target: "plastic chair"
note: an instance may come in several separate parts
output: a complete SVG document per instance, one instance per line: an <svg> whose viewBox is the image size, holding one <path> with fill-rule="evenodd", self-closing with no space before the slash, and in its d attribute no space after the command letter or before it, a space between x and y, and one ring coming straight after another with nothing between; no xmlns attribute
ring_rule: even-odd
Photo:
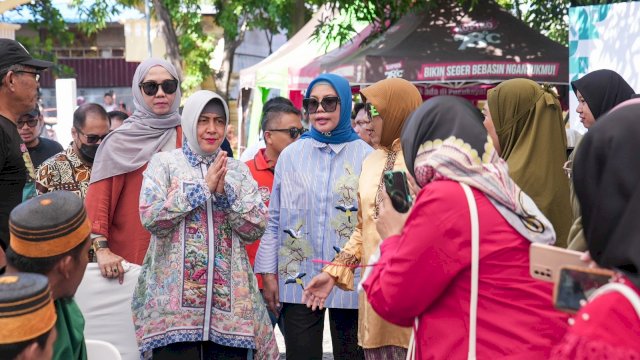
<svg viewBox="0 0 640 360"><path fill-rule="evenodd" d="M115 346L108 342L99 340L85 340L87 351L87 360L122 360L121 355Z"/></svg>

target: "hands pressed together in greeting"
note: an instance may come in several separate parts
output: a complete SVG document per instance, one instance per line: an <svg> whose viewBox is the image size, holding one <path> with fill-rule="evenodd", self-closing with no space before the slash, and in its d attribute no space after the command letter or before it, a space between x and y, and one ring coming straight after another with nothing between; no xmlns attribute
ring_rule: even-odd
<svg viewBox="0 0 640 360"><path fill-rule="evenodd" d="M224 194L225 177L227 172L227 153L224 151L220 151L216 157L213 163L209 168L205 176L205 180L209 189L211 193L220 194Z"/></svg>

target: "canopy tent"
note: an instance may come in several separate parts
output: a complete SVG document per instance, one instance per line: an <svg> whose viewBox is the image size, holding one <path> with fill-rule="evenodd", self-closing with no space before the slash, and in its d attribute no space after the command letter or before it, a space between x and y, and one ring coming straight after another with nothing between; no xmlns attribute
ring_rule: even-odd
<svg viewBox="0 0 640 360"><path fill-rule="evenodd" d="M323 6L302 29L297 32L292 38L275 52L259 63L239 72L239 81L241 89L251 89L253 93L247 133L248 146L258 141L259 125L263 103L267 100L270 89L277 89L282 96L288 96L289 90L289 69L294 68L300 68L315 58L337 48L340 43L336 40L326 44L311 37L318 23L338 16L338 21L349 22L358 31L362 30L366 25L365 23L352 22L351 20L334 13L329 6ZM239 106L248 101L238 101ZM241 132L239 136L242 143L243 136ZM243 127L240 123L239 128L242 133ZM242 108L238 113L243 114ZM299 100L301 104L301 96Z"/></svg>
<svg viewBox="0 0 640 360"><path fill-rule="evenodd" d="M444 7L406 16L375 40L353 52L338 50L316 59L297 71L299 76L292 75L293 82L289 88L302 89L307 87L311 79L324 72L334 72L346 77L352 85L366 85L389 77L400 77L417 84L443 84L451 88L500 82L510 78L520 77L529 78L538 82L554 84L566 84L568 80L568 49L532 29L492 1L478 3L472 11L467 12L458 6Z"/></svg>

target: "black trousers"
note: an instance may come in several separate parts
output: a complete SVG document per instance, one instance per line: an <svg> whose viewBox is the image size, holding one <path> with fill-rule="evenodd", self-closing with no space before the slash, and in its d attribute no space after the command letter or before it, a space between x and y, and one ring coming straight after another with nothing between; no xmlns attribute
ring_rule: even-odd
<svg viewBox="0 0 640 360"><path fill-rule="evenodd" d="M205 342L182 342L170 344L159 348L153 349L153 360L212 360L216 359L225 360L247 360L248 349L223 346L209 341Z"/></svg>
<svg viewBox="0 0 640 360"><path fill-rule="evenodd" d="M286 360L321 360L325 310L319 310L313 311L302 304L283 303L281 315L284 320L286 355ZM333 348L333 355L335 360L355 360L364 359L364 354L362 348L358 346L357 334L358 328L358 309L329 309L329 317L331 336Z"/></svg>

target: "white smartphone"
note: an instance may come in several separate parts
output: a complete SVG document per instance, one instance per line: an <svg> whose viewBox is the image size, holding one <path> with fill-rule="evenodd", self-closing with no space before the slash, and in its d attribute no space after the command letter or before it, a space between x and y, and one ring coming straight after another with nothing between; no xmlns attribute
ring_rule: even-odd
<svg viewBox="0 0 640 360"><path fill-rule="evenodd" d="M561 267L566 266L588 267L588 264L581 260L582 252L556 247L555 246L533 243L530 247L530 274L533 278L548 282L552 282L556 281L559 275Z"/></svg>

